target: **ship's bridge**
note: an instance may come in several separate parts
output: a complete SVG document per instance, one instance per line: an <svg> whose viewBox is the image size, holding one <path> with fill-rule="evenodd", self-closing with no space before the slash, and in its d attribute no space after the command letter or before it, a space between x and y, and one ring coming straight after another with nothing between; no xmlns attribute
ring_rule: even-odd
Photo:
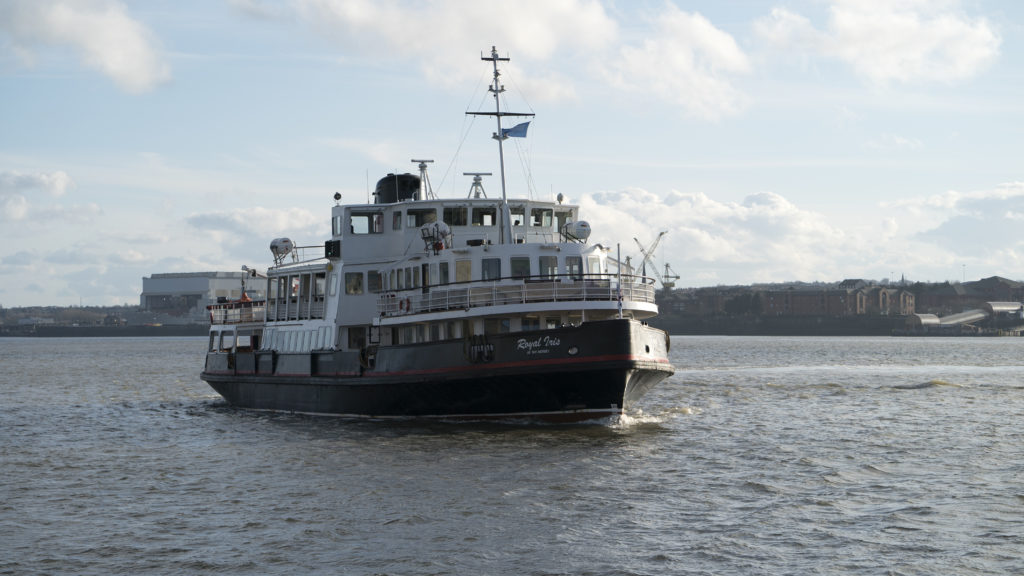
<svg viewBox="0 0 1024 576"><path fill-rule="evenodd" d="M425 242L427 233L445 244L439 248L452 248L498 244L501 237L501 205L500 201L484 198L469 198L345 206L335 206L332 218L332 238L342 241L344 259L377 258L408 254L426 249ZM578 221L578 206L539 201L518 200L508 202L511 231L511 243L553 243L576 239L572 234Z"/></svg>

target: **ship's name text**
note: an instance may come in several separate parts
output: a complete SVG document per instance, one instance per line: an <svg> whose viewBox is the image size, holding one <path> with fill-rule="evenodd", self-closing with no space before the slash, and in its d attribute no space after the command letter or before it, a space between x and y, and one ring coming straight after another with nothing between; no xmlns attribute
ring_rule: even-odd
<svg viewBox="0 0 1024 576"><path fill-rule="evenodd" d="M550 353L552 347L560 346L560 339L548 336L545 336L534 339L519 338L517 342L517 349L525 351L527 355L542 354Z"/></svg>

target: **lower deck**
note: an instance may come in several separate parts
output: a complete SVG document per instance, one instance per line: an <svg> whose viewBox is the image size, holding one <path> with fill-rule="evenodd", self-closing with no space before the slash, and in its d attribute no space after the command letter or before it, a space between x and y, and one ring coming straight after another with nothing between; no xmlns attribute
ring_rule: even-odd
<svg viewBox="0 0 1024 576"><path fill-rule="evenodd" d="M284 353L268 350L210 351L203 377L232 404L248 408L377 417L398 416L435 417L505 417L519 415L559 414L558 419L591 418L623 411L652 386L672 374L673 369L668 360L668 336L663 332L632 320L614 320L528 332L469 336L462 339L388 346L369 345L352 351L337 350L306 353Z"/></svg>

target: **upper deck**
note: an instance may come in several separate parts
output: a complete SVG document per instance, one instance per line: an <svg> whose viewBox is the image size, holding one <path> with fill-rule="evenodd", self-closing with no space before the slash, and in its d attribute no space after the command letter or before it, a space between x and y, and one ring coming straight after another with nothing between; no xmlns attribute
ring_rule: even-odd
<svg viewBox="0 0 1024 576"><path fill-rule="evenodd" d="M425 230L438 223L442 223L449 234L443 247L448 248L499 244L502 233L502 209L500 200L485 198L414 200L382 204L334 206L332 216L332 238L341 241L346 262L390 260L426 249ZM567 225L578 222L578 206L545 201L512 200L508 203L511 244L556 243L572 240L563 233Z"/></svg>

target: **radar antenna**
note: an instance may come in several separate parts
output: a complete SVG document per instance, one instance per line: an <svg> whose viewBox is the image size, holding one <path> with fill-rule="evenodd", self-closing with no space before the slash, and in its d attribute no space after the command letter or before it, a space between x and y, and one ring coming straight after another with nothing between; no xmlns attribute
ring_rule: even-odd
<svg viewBox="0 0 1024 576"><path fill-rule="evenodd" d="M468 172L464 172L463 176L473 176L473 181L467 198L488 198L482 184L482 176L489 176L493 173Z"/></svg>
<svg viewBox="0 0 1024 576"><path fill-rule="evenodd" d="M421 186L420 191L421 198L436 199L428 176L427 169L427 163L433 163L434 159L411 159L410 161L418 164L418 166L420 173Z"/></svg>

